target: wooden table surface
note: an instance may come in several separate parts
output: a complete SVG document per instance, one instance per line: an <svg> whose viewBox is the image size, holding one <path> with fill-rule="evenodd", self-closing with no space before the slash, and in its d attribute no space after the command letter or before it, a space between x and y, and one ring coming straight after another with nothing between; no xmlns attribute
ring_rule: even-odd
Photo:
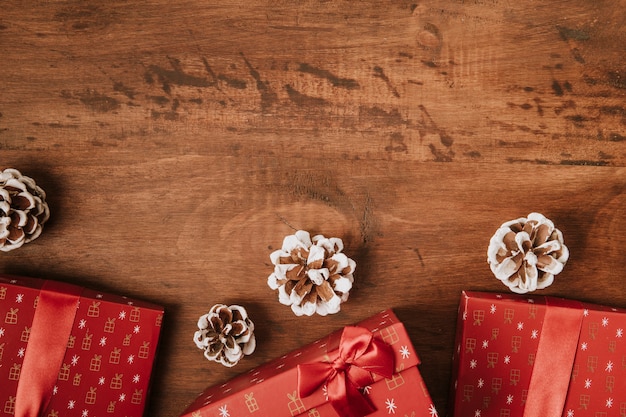
<svg viewBox="0 0 626 417"><path fill-rule="evenodd" d="M626 1L466 0L359 1L287 0L202 2L154 0L142 2L88 1L4 2L0 14L0 168L15 167L46 189L52 216L40 239L0 257L0 272L57 279L159 303L167 310L148 414L155 417L176 416L206 387L215 384L389 307L404 321L423 363L420 368L440 415L446 414L457 305L462 290L509 291L492 275L486 262L488 240L502 222L538 211L551 218L563 233L572 256L552 286L540 292L626 308L626 69ZM268 256L296 228L344 239L346 253L356 261L355 286L339 315L298 318L277 301L277 294L266 285L272 266ZM215 303L244 304L257 324L258 350L231 370L205 360L192 341L197 319Z"/></svg>

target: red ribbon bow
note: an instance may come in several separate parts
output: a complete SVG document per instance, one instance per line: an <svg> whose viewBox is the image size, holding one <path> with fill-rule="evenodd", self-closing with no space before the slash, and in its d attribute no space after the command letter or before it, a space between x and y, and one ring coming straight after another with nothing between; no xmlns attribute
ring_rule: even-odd
<svg viewBox="0 0 626 417"><path fill-rule="evenodd" d="M357 327L346 327L343 331L338 350L332 353L329 362L318 362L298 365L298 390L301 398L309 396L326 382L328 398L336 412L343 417L362 417L372 413L377 410L358 389L374 383L372 372L387 378L391 378L394 370L394 355L392 347L380 340L374 338L372 333L365 328Z"/></svg>

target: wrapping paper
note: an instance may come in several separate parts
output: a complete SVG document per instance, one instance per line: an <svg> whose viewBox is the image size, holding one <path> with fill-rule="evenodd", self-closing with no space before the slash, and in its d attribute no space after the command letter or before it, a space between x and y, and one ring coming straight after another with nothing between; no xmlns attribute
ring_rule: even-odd
<svg viewBox="0 0 626 417"><path fill-rule="evenodd" d="M451 408L455 417L521 416L525 417L554 416L577 417L621 417L626 415L626 341L624 337L626 326L626 310L577 302L553 297L505 295L475 292L464 292L460 303L454 364Z"/></svg>
<svg viewBox="0 0 626 417"><path fill-rule="evenodd" d="M391 310L386 310L352 327L347 327L309 345L263 365L222 384L207 389L182 413L183 417L233 417L237 416L308 417L333 417L346 415L337 411L332 403L332 383L323 383L311 395L302 396L298 387L299 370L309 365L322 367L333 362L352 331L370 333L376 341L382 342L388 349L392 357L392 368L388 377L372 373L372 384L360 387L358 394L371 404L374 410L369 416L384 416L393 415L413 417L427 416L436 417L437 413L417 367L420 362L403 325ZM349 400L347 404L354 404L356 400Z"/></svg>
<svg viewBox="0 0 626 417"><path fill-rule="evenodd" d="M12 415L18 417L77 417L114 416L141 417L144 413L163 316L163 308L148 303L93 291L68 284L38 279L0 275L0 415Z"/></svg>

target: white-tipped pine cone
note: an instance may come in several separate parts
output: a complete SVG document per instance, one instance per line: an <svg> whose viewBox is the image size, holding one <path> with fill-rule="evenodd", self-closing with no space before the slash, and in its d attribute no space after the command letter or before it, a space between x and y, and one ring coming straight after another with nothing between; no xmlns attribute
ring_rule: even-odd
<svg viewBox="0 0 626 417"><path fill-rule="evenodd" d="M274 271L268 278L269 287L279 291L279 302L290 307L297 316L305 315L310 316L316 313L322 315L333 314L340 311L340 304L347 300L354 280L353 275L356 265L355 261L349 258L343 252L343 241L338 238L327 238L322 235L315 235L312 240L308 232L300 230L293 235L285 237L281 249L273 252L270 256L271 262L275 265Z"/></svg>
<svg viewBox="0 0 626 417"><path fill-rule="evenodd" d="M35 182L32 178L23 175L16 169L6 169L0 173L0 250L6 252L20 247L24 244L36 239L41 234L43 226L49 217L49 209L45 200L46 194Z"/></svg>
<svg viewBox="0 0 626 417"><path fill-rule="evenodd" d="M198 323L199 330L194 333L194 342L198 348L204 350L204 355L208 360L217 362L228 367L236 365L245 355L249 355L254 352L256 345L253 322L250 320L244 307L236 305L227 306L223 304L215 304L208 313L200 317Z"/></svg>
<svg viewBox="0 0 626 417"><path fill-rule="evenodd" d="M545 288L552 284L555 275L560 273L569 257L568 248L564 245L563 236L560 230L554 227L554 223L541 214L532 212L528 217L509 221L502 224L491 239L488 250L488 262L494 275L506 285L515 293L524 293Z"/></svg>

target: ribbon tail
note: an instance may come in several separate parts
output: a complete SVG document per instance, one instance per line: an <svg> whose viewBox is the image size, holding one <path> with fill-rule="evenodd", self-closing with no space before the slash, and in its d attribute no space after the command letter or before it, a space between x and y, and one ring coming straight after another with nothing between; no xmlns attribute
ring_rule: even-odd
<svg viewBox="0 0 626 417"><path fill-rule="evenodd" d="M316 363L298 364L297 373L298 382L297 380L298 392L301 399L312 394L329 379L330 379L335 371L329 364L321 362Z"/></svg>
<svg viewBox="0 0 626 417"><path fill-rule="evenodd" d="M347 379L344 373L339 373L335 379L329 384L328 391L331 404L340 417L362 417L371 414L376 410L366 397Z"/></svg>

